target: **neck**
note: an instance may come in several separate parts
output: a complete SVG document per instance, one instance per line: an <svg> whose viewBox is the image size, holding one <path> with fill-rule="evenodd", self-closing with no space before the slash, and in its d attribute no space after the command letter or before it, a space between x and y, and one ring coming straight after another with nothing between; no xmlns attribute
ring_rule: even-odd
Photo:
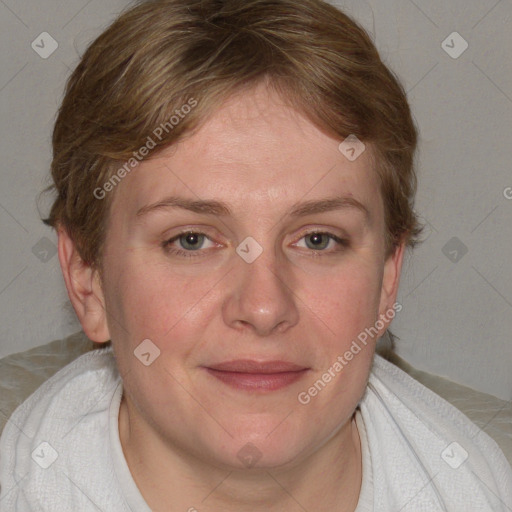
<svg viewBox="0 0 512 512"><path fill-rule="evenodd" d="M264 512L318 510L330 510L338 512L354 512L357 505L362 479L362 462L360 440L354 416L325 443L312 454L295 465L284 468L239 469L225 470L191 456L175 445L170 446L159 437L149 432L150 426L135 421L135 415L131 415L124 396L119 417L119 429L121 444L132 475L141 493L152 510L178 512Z"/></svg>

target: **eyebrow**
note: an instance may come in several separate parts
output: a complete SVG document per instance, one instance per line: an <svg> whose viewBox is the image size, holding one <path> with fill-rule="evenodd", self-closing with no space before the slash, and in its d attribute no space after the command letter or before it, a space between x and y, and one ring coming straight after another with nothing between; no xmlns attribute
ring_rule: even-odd
<svg viewBox="0 0 512 512"><path fill-rule="evenodd" d="M142 207L137 211L136 216L141 217L153 211L170 208L181 208L195 213L219 216L231 216L232 213L228 205L224 202L212 200L193 200L176 196L170 196L159 201ZM290 217L299 217L342 209L350 209L358 211L364 214L366 222L370 219L370 213L367 207L353 197L344 196L296 203L288 214Z"/></svg>

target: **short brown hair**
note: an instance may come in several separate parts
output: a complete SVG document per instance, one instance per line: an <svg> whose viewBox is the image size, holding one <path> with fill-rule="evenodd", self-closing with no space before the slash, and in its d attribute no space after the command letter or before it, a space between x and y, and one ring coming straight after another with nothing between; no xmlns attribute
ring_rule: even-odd
<svg viewBox="0 0 512 512"><path fill-rule="evenodd" d="M390 69L384 64L366 31L349 17L333 6L320 0L157 0L143 2L126 11L90 45L68 81L53 133L52 189L58 193L45 224L67 229L85 263L101 267L101 253L112 195L98 200L96 191L115 176L116 169L134 157L134 152L153 140L152 154L189 135L229 96L264 80L320 129L341 139L353 134L370 147L384 202L388 254L401 240L414 247L422 229L414 212L416 177L414 166L417 133L403 87ZM190 102L193 98L196 106L171 127L169 120L175 111ZM166 127L160 139L151 136L160 125Z"/></svg>

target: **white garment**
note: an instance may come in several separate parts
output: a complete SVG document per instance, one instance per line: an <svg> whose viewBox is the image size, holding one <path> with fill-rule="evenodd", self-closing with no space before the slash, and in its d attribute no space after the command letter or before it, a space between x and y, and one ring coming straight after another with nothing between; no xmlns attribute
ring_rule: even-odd
<svg viewBox="0 0 512 512"><path fill-rule="evenodd" d="M0 512L151 512L132 477L124 456L119 438L118 417L123 388L110 347L85 354L58 372L17 408L6 425L0 439ZM363 482L356 512L480 512L512 512L512 469L496 443L451 405L381 357L376 355L365 393L356 412L356 422L361 440L363 464Z"/></svg>

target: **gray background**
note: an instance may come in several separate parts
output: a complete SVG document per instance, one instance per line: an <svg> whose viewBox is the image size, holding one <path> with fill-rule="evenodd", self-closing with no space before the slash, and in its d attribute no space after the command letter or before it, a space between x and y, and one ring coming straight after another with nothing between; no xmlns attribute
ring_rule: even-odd
<svg viewBox="0 0 512 512"><path fill-rule="evenodd" d="M406 258L398 299L404 306L393 322L393 332L398 335L397 352L414 366L508 400L512 400L512 187L512 88L512 0L376 0L368 1L355 0L334 2L362 23L373 36L385 62L398 74L405 86L421 134L418 157L419 183L417 208L427 226L424 243ZM57 258L55 234L40 222L35 196L48 184L51 131L66 79L88 43L127 5L127 1L71 0L67 2L15 0L0 0L0 29L2 64L0 73L1 155L0 225L2 240L0 255L0 357L34 347L81 329L68 302ZM38 54L51 50L51 41L43 32L49 33L59 46L46 60ZM469 47L455 59L465 39ZM39 202L45 215L49 200ZM451 35L457 31L464 40Z"/></svg>

